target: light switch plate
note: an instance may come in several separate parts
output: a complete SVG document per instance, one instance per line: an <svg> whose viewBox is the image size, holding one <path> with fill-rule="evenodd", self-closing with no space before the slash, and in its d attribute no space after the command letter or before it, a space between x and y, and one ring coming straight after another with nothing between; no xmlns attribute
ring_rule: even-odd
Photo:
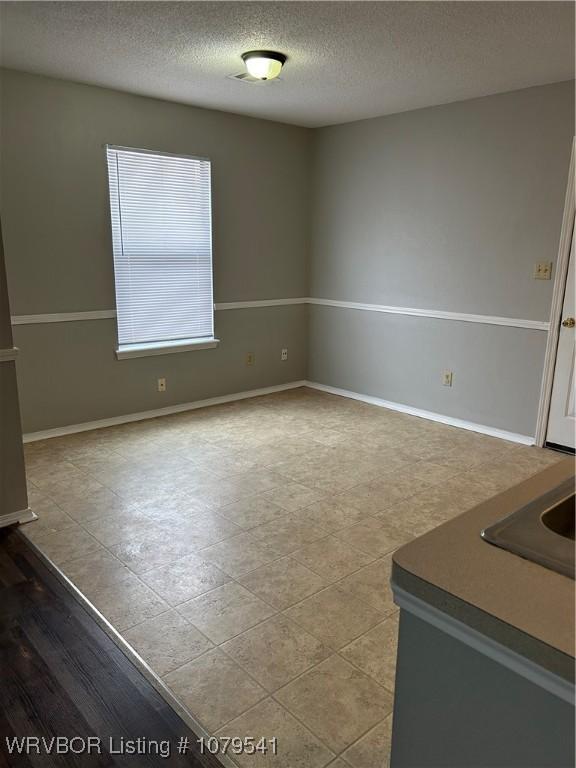
<svg viewBox="0 0 576 768"><path fill-rule="evenodd" d="M552 262L543 262L535 264L534 269L534 279L547 280L551 280L552 270Z"/></svg>

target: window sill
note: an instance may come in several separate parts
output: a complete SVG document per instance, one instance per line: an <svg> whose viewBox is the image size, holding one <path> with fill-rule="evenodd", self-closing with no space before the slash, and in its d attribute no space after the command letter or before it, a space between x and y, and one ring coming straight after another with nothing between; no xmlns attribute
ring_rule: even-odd
<svg viewBox="0 0 576 768"><path fill-rule="evenodd" d="M189 351L214 348L218 346L220 340L213 338L201 338L197 339L185 339L163 342L157 342L119 346L116 351L117 360L141 357L179 353Z"/></svg>

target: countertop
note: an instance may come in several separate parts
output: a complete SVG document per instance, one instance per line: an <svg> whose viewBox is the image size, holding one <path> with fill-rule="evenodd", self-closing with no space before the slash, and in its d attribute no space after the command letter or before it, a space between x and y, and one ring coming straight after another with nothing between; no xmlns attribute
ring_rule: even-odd
<svg viewBox="0 0 576 768"><path fill-rule="evenodd" d="M495 640L567 679L573 679L575 647L575 582L571 579L486 542L479 536L483 529L574 475L574 458L567 458L442 525L399 549L393 556L393 581L400 587Z"/></svg>

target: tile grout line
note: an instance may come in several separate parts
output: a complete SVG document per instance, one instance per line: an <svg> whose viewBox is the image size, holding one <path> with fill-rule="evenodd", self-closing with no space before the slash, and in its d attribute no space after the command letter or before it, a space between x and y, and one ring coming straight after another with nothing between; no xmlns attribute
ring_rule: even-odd
<svg viewBox="0 0 576 768"><path fill-rule="evenodd" d="M298 722L310 731L332 752L338 757L352 745L348 745L342 750L336 751L326 745L322 739L296 714L279 700L276 695L282 690L296 682L326 661L335 656L341 658L336 650L328 657L294 678L269 695L278 704L291 714ZM386 719L390 712L381 719L371 725L356 741L363 737L368 731L375 727ZM372 681L379 687L383 688L387 693L391 693L376 681ZM359 671L370 680L374 680L360 669Z"/></svg>
<svg viewBox="0 0 576 768"><path fill-rule="evenodd" d="M202 635L206 639L213 644L213 646L197 656L180 665L173 670L171 670L169 674L176 672L184 666L189 663L197 660L208 654L218 650L223 653L249 677L265 692L265 695L261 698L253 705L239 714L223 725L214 730L220 730L236 719L243 716L247 712L255 706L256 706L267 698L272 698L279 706L290 714L296 720L323 745L326 749L337 757L342 753L336 752L325 744L321 738L305 723L290 710L283 705L279 700L277 700L275 695L278 691L295 682L302 677L313 670L323 662L330 658L330 657L337 656L353 666L361 672L366 677L371 680L380 687L385 689L389 694L389 691L377 681L354 664L340 655L339 651L329 646L325 646L329 649L330 653L327 657L320 662L312 665L295 677L274 691L270 692L247 670L237 661L226 652L222 645L232 639L239 636L245 632L253 629L271 619L279 615L284 615L282 611L274 610L275 612L270 616L258 623L238 634L231 637L219 644L214 643L210 638L203 634L201 630L184 616L182 617ZM181 705L191 714L193 718L199 721L206 728L209 733L213 733L216 732L208 728L198 715L197 715L188 707L184 703L178 695L171 689L173 693L179 701ZM143 621L131 626L123 628L121 631L117 630L122 637L125 632L138 626L139 626L149 619L144 619ZM151 619L163 615L173 609L176 609L172 605L166 610L149 618ZM303 627L301 628L317 640L318 642L323 642ZM368 730L382 722L385 718L372 725ZM167 675L158 676L166 684L165 679ZM289 617L285 617L292 621L298 626L302 626ZM125 642L127 642L133 650L135 650L131 644L124 638ZM91 598L86 597L87 600L93 605ZM137 575L130 571L135 576L140 580ZM62 563L71 562L71 559ZM363 738L364 733L358 738ZM354 638L349 642L353 642L356 638ZM345 749L347 749L352 745L348 745ZM182 615L179 611L177 615ZM376 626L384 622L379 622ZM124 564L123 567L128 568ZM146 586L144 582L140 582ZM328 588L334 585L329 585ZM108 549L105 546L104 549ZM61 566L55 566L59 568ZM319 591L325 591L324 589Z"/></svg>
<svg viewBox="0 0 576 768"><path fill-rule="evenodd" d="M265 691L264 687L256 680L252 676L248 671L225 651L222 645L232 639L255 629L262 624L279 616L285 616L290 621L302 628L302 630L313 637L315 637L314 633L309 631L306 627L302 627L296 620L286 616L286 612L291 608L299 605L315 595L319 594L333 587L344 590L360 603L365 605L382 615L382 620L378 622L363 633L357 637L352 639L339 649L335 650L328 646L330 654L327 658L335 656L342 660L356 669L364 676L373 681L376 685L390 693L389 689L363 670L356 664L343 656L341 651L350 644L357 641L377 627L384 623L393 616L393 612L384 613L378 608L357 595L353 590L348 590L340 585L346 579L352 576L382 560L388 554L395 551L396 547L389 550L385 553L380 553L374 556L373 552L368 553L360 548L347 546L351 549L364 553L373 558L371 562L357 568L336 580L330 580L329 583L317 591L286 607L279 609L258 595L239 581L239 579L262 568L264 568L282 559L287 558L316 574L321 580L326 581L326 577L298 560L294 556L299 551L317 542L325 541L329 536L341 544L346 545L346 543L339 538L342 532L365 521L376 520L380 525L384 525L383 521L371 514L364 517L360 520L335 531L324 529L325 535L309 541L286 553L280 554L268 562L248 571L231 576L227 573L223 572L227 579L226 584L235 584L240 586L247 591L257 599L270 607L272 614L261 621L226 640L219 644L214 643L195 625L179 612L178 606L190 601L188 600L184 601L176 606L173 606L160 595L150 586L143 580L142 576L146 573L157 568L166 567L193 554L203 557L202 550L233 539L245 533L249 534L253 531L269 523L261 523L251 528L246 528L239 526L241 530L229 536L225 536L210 544L174 560L139 573L132 570L131 567L118 558L111 552L110 547L116 546L115 544L105 545L84 526L91 521L87 520L80 521L76 520L70 515L42 489L38 488L39 493L52 501L61 512L69 517L75 525L97 543L99 547L111 557L118 561L119 567L121 567L133 576L139 583L145 587L163 602L168 608L148 619L144 619L131 626L130 629L137 627L148 621L164 615L169 611L173 611L187 622L198 632L200 636L204 637L212 644L212 648L196 657L195 659L200 657L217 649L221 650L223 654L241 669ZM266 689L266 696L259 700L260 704L268 695L272 700L276 701L281 708L286 711L309 732L311 733L322 743L322 741L307 724L303 722L297 717L280 702L276 699L275 694L287 685L290 685L304 675L308 674L317 666L323 662L319 662L305 670L276 691L269 693ZM108 492L124 502L130 504L130 494L122 495L113 488L100 481L97 476L77 466L74 462L85 460L74 458L72 461L65 457L66 462L71 464L88 477L92 479ZM309 489L313 492L318 492L318 488L302 482L296 478L278 473L274 466L282 462L275 461L271 465L263 464L255 471L266 471L278 474L283 477L286 485L297 484ZM462 468L460 466L451 479L466 476L471 479L478 470L478 466ZM230 505L228 504L215 506L210 505L205 511L211 514L215 514L237 525L235 521L223 514L221 510ZM324 448L328 449L326 455L329 458L338 454L339 443L333 445L324 443L318 440L319 448ZM329 499L332 495L336 497L354 488L368 484L378 482L378 479L372 480L368 479L342 490L338 489L335 494L329 494ZM335 753L341 756L344 752L363 738L368 732L391 715L386 715L386 717L374 724L351 744L344 749ZM284 514L278 520L285 520L287 515L292 515L302 512L318 502L312 502L311 504L305 505L296 510L284 510ZM185 432L187 424L190 424L191 420L190 414L186 414L186 418L178 419L177 423L175 417L169 417L174 420L170 424L182 423L179 431ZM429 459L433 457L419 456L411 461L406 461L406 466L412 466L421 462L435 463ZM492 458L488 450L479 466L480 468L494 463L495 459ZM267 398L266 403L250 404L255 410L267 409L272 405ZM210 441L205 439L205 442L219 449L225 450L222 446L222 437L217 440ZM233 479L256 470L251 469L243 472L223 476L222 479ZM440 427L436 430L430 432L430 434L448 434L447 430L452 430L452 428L443 426L441 432ZM240 501L250 498L256 498L269 492L269 490L264 490L249 495ZM125 457L113 449L111 453L118 457L121 462L128 461L130 457ZM299 418L307 419L307 413L303 409L295 418L294 423L296 424ZM301 436L311 432L311 428L307 428L302 433L298 431L293 435L296 440ZM193 600L204 595L208 594L219 587L215 587L191 598ZM355 409L346 409L346 413L367 412L365 406L362 406L362 411ZM147 460L145 454L140 454L135 466ZM343 431L345 441L353 439L353 432L348 435ZM483 436L479 435L475 437L483 441L481 445L489 445ZM183 455L182 459L190 463L194 467L194 461ZM134 430L133 435L141 436L144 430ZM438 480L436 483L431 483L429 487L434 487L443 484ZM404 421L400 422L397 418L390 422L385 422L396 424L404 423ZM472 440L469 440L470 446L465 449L468 451L473 450ZM240 717L253 707L250 707L241 714L236 716L233 720ZM315 447L304 453L307 455L316 451ZM274 441L271 445L280 445L282 441ZM72 562L82 558L74 558L64 562ZM233 453L238 454L242 452L235 448ZM330 419L331 411L327 409L326 413ZM164 420L158 419L156 424L160 425ZM199 471L206 472L206 468L199 467ZM304 402L307 398L299 398L300 402ZM215 566L218 570L222 570L216 562ZM172 671L176 671L184 665L180 665ZM189 495L189 500L193 501L193 495ZM284 400L281 402L293 402L293 400ZM274 413L274 408L270 407L269 411ZM325 645L320 638L314 638ZM518 451L523 451L523 447L518 447ZM139 500L135 504L135 508L138 508ZM392 442L396 441L392 433ZM154 521L154 516L148 519ZM275 487L282 488L283 484ZM322 398L319 402L326 402ZM389 474L394 472L397 470L391 470ZM334 751L329 749L331 755ZM381 454L385 453L384 447ZM158 501L160 506L163 501ZM125 628L122 632L128 631ZM101 517L92 519L102 519ZM440 447L439 452L443 451ZM403 416L398 419L404 419ZM437 466L446 466L440 464ZM230 502L233 504L239 502ZM275 488L270 489L272 492ZM492 489L492 493L496 492ZM333 427L326 427L330 429ZM169 498L170 494L166 497Z"/></svg>
<svg viewBox="0 0 576 768"><path fill-rule="evenodd" d="M146 571L140 572L133 571L128 565L118 558L114 554L110 549L110 546L114 546L116 544L106 545L99 540L89 531L84 527L83 523L77 523L84 531L98 542L108 553L112 557L116 559L121 563L123 567L127 568L139 581L142 584L149 589L152 589L156 595L172 608L175 609L181 616L178 606L202 596L207 594L215 589L218 589L218 587L208 590L194 597L189 600L175 606L172 606L164 600L165 599L144 581L140 578L143 573L146 573ZM374 558L372 562L359 567L359 568L352 571L339 579L335 581L329 582L323 589L319 590L312 595L308 596L302 600L295 603L285 608L280 611L273 606L269 603L266 604L277 612L283 612L303 602L314 595L318 594L333 586L337 586L342 580L357 573L364 568L369 566L381 559L385 556L391 552L395 551L396 548L389 550L385 553L376 556L372 553L368 553L361 550L357 550L353 547L350 548L354 550L370 556ZM253 592L247 587L239 582L237 577L240 576L245 576L249 573L252 573L260 568L270 564L286 557L293 558L291 556L308 545L306 543L303 547L299 547L295 550L279 556L264 564L256 568L237 575L237 576L232 576L224 571L225 575L229 577L231 581L233 581L238 584L245 589L248 589L256 598L261 599L258 595ZM199 550L195 550L194 554L199 554L200 556L204 548L206 549L216 544L232 539L238 536L242 535L242 533L239 533L232 536L221 539ZM185 555L181 558L177 558L164 565L157 566L148 570L155 570L156 567L160 568L165 567L179 561L184 559L190 555ZM330 536L335 539L341 543L338 537L334 536L333 533L327 532L326 536L315 539L308 543L314 543L314 541L320 541L327 538ZM374 610L378 610L361 598L355 596L358 600ZM321 578L326 579L325 576L310 568L310 570ZM359 523L353 523L353 524L337 531L339 533ZM220 570L222 570L217 564L213 564ZM142 623L147 620L145 618L142 622L138 622L138 625ZM366 516L370 519L375 519L370 516ZM307 506L313 506L314 502ZM66 561L67 562L71 562L73 559ZM254 529L249 529L247 532ZM306 509L306 507L300 509ZM238 635L233 636L237 637ZM266 602L265 600L262 602ZM129 628L133 628L132 626ZM113 515L109 516L112 517Z"/></svg>
<svg viewBox="0 0 576 768"><path fill-rule="evenodd" d="M335 758L339 755L331 748L305 723L289 709L275 698L273 694L268 693L266 697L239 715L233 718L222 726L217 729L221 730L226 727L235 720L243 716L252 709L260 704L267 698L272 699L278 706L292 717L318 740L320 744L326 748ZM328 766L332 763L332 758L329 758L331 762L324 765Z"/></svg>

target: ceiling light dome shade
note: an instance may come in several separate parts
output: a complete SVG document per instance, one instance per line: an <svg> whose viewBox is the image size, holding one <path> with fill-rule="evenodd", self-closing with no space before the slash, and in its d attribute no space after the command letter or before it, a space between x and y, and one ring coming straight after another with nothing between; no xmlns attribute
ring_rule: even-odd
<svg viewBox="0 0 576 768"><path fill-rule="evenodd" d="M242 58L249 74L253 77L262 80L269 80L278 77L287 58L284 54L278 52L266 50L254 50L242 54Z"/></svg>

